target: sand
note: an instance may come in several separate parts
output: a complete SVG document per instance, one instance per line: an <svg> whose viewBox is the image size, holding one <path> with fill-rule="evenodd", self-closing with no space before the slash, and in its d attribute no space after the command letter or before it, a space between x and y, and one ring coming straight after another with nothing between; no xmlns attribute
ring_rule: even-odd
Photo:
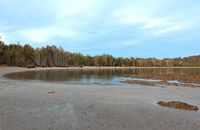
<svg viewBox="0 0 200 130"><path fill-rule="evenodd" d="M172 87L153 87L138 85L121 86L119 85L102 85L100 84L88 85L56 83L50 83L37 81L28 81L12 80L4 78L2 75L11 72L45 69L56 69L54 68L39 68L31 69L12 67L0 67L0 130L200 130L200 111L187 111L162 107L156 104L159 101L168 101L177 100L198 106L200 106L200 88Z"/></svg>

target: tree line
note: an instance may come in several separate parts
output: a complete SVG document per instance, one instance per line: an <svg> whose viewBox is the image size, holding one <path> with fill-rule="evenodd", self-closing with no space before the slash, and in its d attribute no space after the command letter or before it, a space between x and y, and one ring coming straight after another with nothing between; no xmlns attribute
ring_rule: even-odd
<svg viewBox="0 0 200 130"><path fill-rule="evenodd" d="M78 66L125 66L146 67L174 67L195 66L199 66L200 64L200 56L195 56L183 58L170 58L172 59L167 58L163 59L149 58L146 59L142 58L138 58L132 57L128 58L118 57L114 57L111 55L106 54L95 56L83 55L79 53L72 53L64 51L62 47L50 46L43 47L41 48L37 48L35 49L28 44L27 44L23 46L19 44L13 44L7 45L3 43L5 42L0 41L0 65L17 66L25 67L26 66L32 65L40 67L51 67L55 66L59 67Z"/></svg>

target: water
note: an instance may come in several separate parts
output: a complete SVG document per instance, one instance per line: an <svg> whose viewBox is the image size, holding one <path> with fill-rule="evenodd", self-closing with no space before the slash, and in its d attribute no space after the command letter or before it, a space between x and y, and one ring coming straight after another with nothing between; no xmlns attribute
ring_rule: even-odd
<svg viewBox="0 0 200 130"><path fill-rule="evenodd" d="M141 79L135 78L122 77L122 75L128 75L149 74L171 74L175 73L182 74L200 74L200 68L141 68L133 68L131 69L92 69L88 70L84 69L72 70L67 69L63 70L47 70L33 71L21 72L6 74L5 77L10 79L21 80L32 80L36 81L55 82L73 83L78 84L121 84L120 81L131 80L136 80L153 81L151 82L157 81L162 81L160 80ZM169 81L169 82L173 83L177 83L180 81Z"/></svg>

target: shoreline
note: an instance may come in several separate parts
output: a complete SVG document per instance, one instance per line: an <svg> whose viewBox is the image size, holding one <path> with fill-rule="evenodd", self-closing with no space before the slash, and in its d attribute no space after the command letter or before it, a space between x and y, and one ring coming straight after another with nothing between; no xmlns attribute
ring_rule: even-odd
<svg viewBox="0 0 200 130"><path fill-rule="evenodd" d="M25 67L11 66L1 66L0 64L0 69L3 68L26 68L31 70L32 69L38 68L41 69L45 69L49 68L50 69L54 68L59 69L119 69L117 68L121 69L128 68L126 69L131 68L136 69L141 68L145 68L143 69L148 68L146 69L151 68L149 69L154 68L200 68L200 66L198 67L131 67L133 66L128 67L114 66L98 66L100 67L96 66L86 66L80 67L76 66L64 67L41 67L29 68Z"/></svg>
<svg viewBox="0 0 200 130"><path fill-rule="evenodd" d="M6 69L7 71L7 73L17 72L28 71L46 70L60 69L63 70L61 69L68 70L85 70L100 69L167 69L165 68L170 69L179 69L184 68L182 69L186 68L185 69L189 68L193 69L191 68L200 68L200 67L118 67L104 66L100 67L94 66L89 66L77 67L73 66L69 67L41 67L29 68L25 67L11 66L0 66L0 71L1 73L2 69ZM9 69L11 69L11 72L9 72ZM1 77L4 75L0 75Z"/></svg>
<svg viewBox="0 0 200 130"><path fill-rule="evenodd" d="M84 85L76 84L61 84L57 83L53 84L47 82L45 83L27 81L22 83L20 80L12 80L1 77L5 74L13 72L28 71L51 69L56 69L54 68L35 68L31 69L15 67L0 67L0 130L15 129L15 130L36 129L54 129L86 130L91 129L100 130L104 129L109 130L150 129L165 130L169 129L171 130L180 129L184 130L191 129L200 129L200 112L183 111L175 109L165 108L159 106L155 103L161 100L165 101L176 100L184 101L195 105L200 106L200 88L170 87L165 88L153 87L138 85L129 86L117 85L108 85L94 84L90 85L82 84ZM81 69L76 67L58 68L59 69ZM56 92L54 93L48 93L50 92Z"/></svg>

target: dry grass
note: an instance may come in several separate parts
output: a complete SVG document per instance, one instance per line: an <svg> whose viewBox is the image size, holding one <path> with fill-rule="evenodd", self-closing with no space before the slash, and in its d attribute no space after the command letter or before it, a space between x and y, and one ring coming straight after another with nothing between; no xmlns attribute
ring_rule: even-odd
<svg viewBox="0 0 200 130"><path fill-rule="evenodd" d="M172 108L176 108L186 110L198 111L198 107L196 106L191 105L183 102L177 101L173 101L169 102L159 101L157 104L161 105L160 106Z"/></svg>
<svg viewBox="0 0 200 130"><path fill-rule="evenodd" d="M127 77L143 79L162 80L162 81L157 82L153 82L137 80L133 80L123 81L123 83L135 84L148 85L154 86L159 85L165 85L176 86L193 87L200 87L200 85L196 85L199 84L200 84L200 75L191 74L185 75L187 74L146 74L142 75L123 75L123 77ZM171 83L166 81L170 81L168 80L175 80L181 82L183 83ZM195 84L190 84L193 83Z"/></svg>
<svg viewBox="0 0 200 130"><path fill-rule="evenodd" d="M145 74L143 75L122 75L125 77L139 78L148 79L165 80L175 80L186 83L200 83L200 75L194 74Z"/></svg>
<svg viewBox="0 0 200 130"><path fill-rule="evenodd" d="M135 84L145 85L150 86L157 86L162 85L171 86L175 86L190 87L200 87L200 86L188 84L173 83L171 83L164 81L151 82L149 81L135 80L129 80L125 81L122 81L122 83Z"/></svg>
<svg viewBox="0 0 200 130"><path fill-rule="evenodd" d="M175 83L170 83L163 81L152 82L148 81L136 80L128 80L126 81L122 81L122 83L136 84L145 85L155 86L160 85L168 85L175 86L179 86L179 84Z"/></svg>

